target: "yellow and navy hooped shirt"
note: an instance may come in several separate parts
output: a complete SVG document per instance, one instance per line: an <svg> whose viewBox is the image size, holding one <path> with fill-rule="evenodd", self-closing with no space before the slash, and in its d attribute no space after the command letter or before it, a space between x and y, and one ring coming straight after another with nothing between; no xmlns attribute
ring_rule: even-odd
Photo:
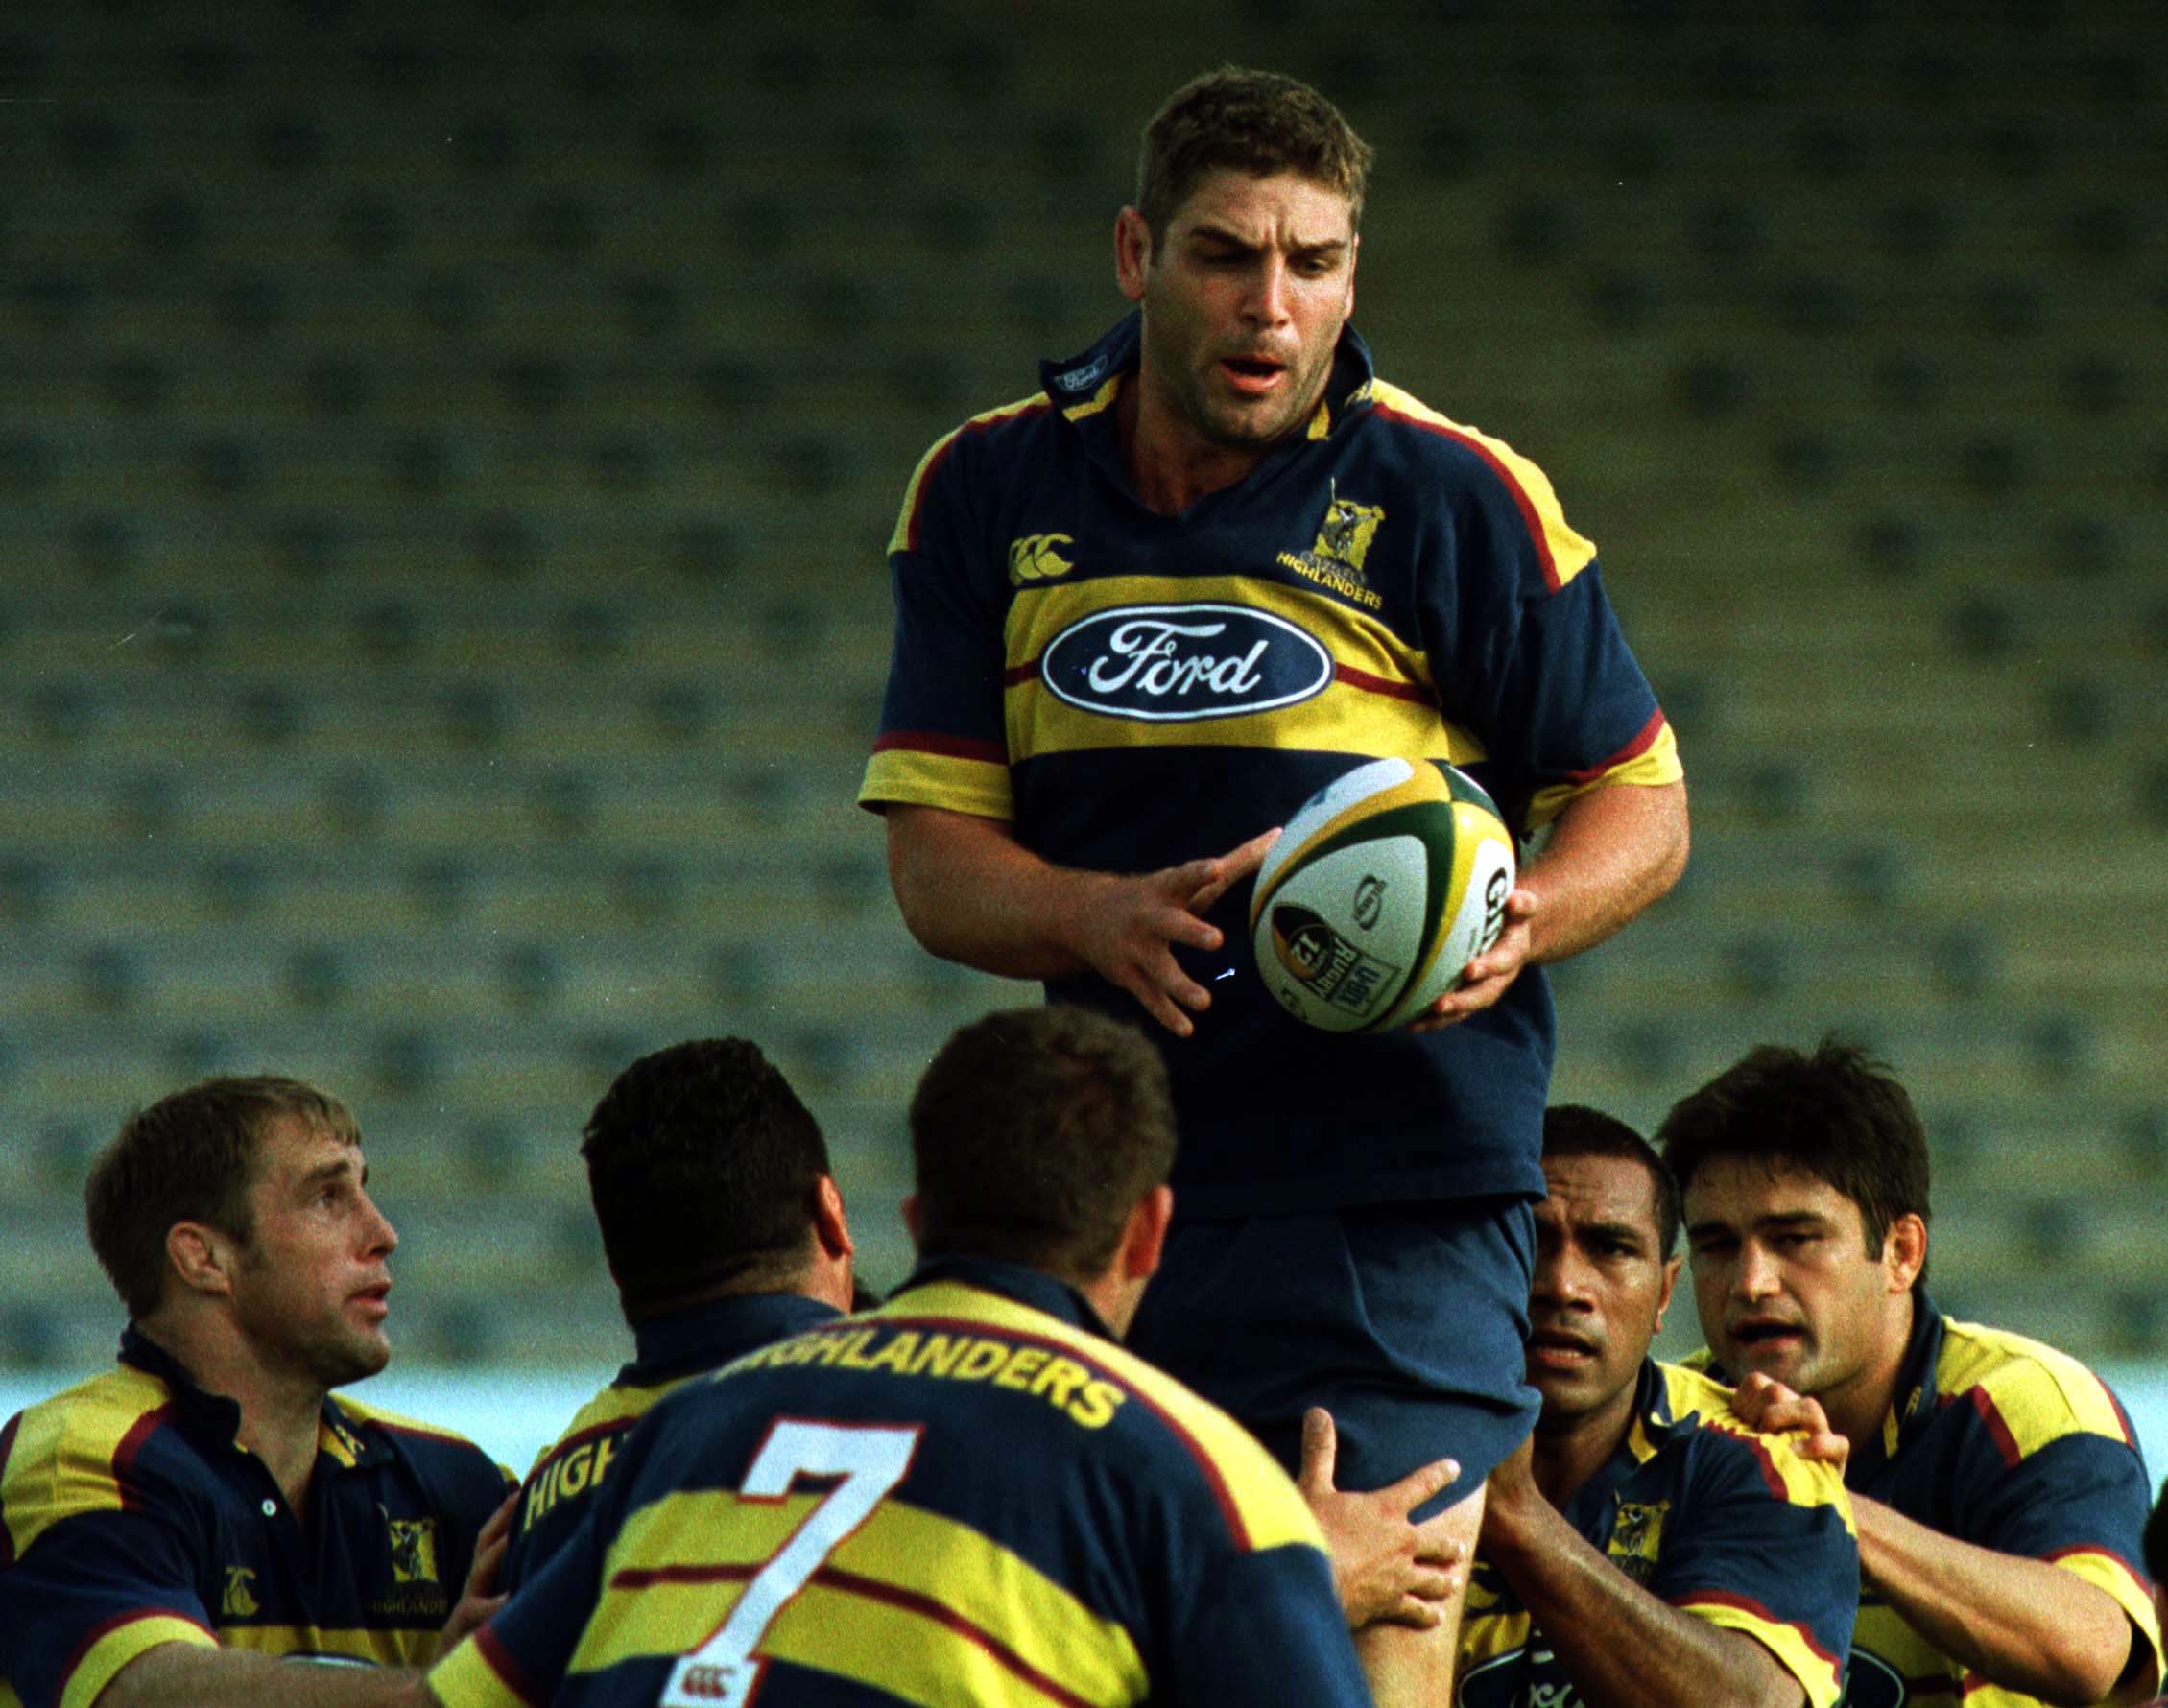
<svg viewBox="0 0 2168 1708"><path fill-rule="evenodd" d="M2142 1532L2153 1490L2128 1418L2108 1386L2075 1359L2024 1337L1945 1317L1921 1291L1915 1293L1915 1320L1893 1406L1877 1441L1855 1443L1846 1471L1848 1487L1939 1531L2000 1553L2053 1563L2108 1593L2132 1620L2133 1644L2158 1690L2161 1678L2161 1634L2142 1568ZM1871 1590L1862 1590L1846 1708L1884 1708L1963 1701L1967 1708L2031 1708L2038 1700L1992 1683L1938 1651Z"/></svg>
<svg viewBox="0 0 2168 1708"><path fill-rule="evenodd" d="M765 1708L818 1702L1013 1705L1289 1701L1327 1707L1369 1703L1314 1519L1288 1477L1234 1421L1109 1340L1082 1298L1042 1274L1005 1264L948 1258L925 1264L886 1306L765 1347L669 1396L632 1432L576 1537L474 1637L433 1670L429 1682L446 1708L603 1708L758 1699Z"/></svg>
<svg viewBox="0 0 2168 1708"><path fill-rule="evenodd" d="M1672 1606L1759 1641L1801 1686L1809 1708L1829 1708L1839 1700L1858 1597L1858 1548L1848 1502L1835 1469L1800 1459L1787 1438L1754 1433L1730 1410L1728 1389L1694 1371L1650 1360L1643 1364L1630 1433L1608 1463L1577 1491L1563 1513L1576 1530L1644 1588ZM1582 1695L1510 1585L1479 1554L1470 1578L1454 1701L1462 1708L1569 1708Z"/></svg>
<svg viewBox="0 0 2168 1708"><path fill-rule="evenodd" d="M614 1466L624 1435L667 1393L753 1349L809 1328L840 1315L832 1306L786 1292L727 1297L651 1318L634 1325L636 1358L575 1415L558 1440L542 1451L523 1483L507 1550L498 1567L497 1586L504 1592L516 1591L569 1539Z"/></svg>
<svg viewBox="0 0 2168 1708"><path fill-rule="evenodd" d="M934 444L911 480L889 554L897 620L892 672L861 804L926 804L999 820L1035 853L1068 866L1135 874L1223 852L1291 817L1311 794L1359 763L1386 755L1454 763L1483 783L1518 835L1547 823L1575 795L1608 784L1668 783L1681 775L1672 734L1605 601L1591 545L1567 525L1544 474L1503 443L1450 421L1374 375L1363 342L1347 329L1318 414L1242 481L1170 517L1138 500L1121 459L1115 398L1138 363L1138 320L1132 314L1081 358L1045 368L1038 395L978 417ZM1491 1192L1540 1195L1539 1132L1554 1041L1551 1001L1539 969L1528 968L1494 1008L1432 1035L1338 1036L1304 1027L1282 1012L1257 979L1246 928L1247 882L1210 911L1227 947L1177 956L1214 999L1189 1041L1147 1025L1169 1061L1184 1139L1174 1180L1183 1214L1219 1216ZM1091 976L1049 984L1049 996L1139 1017L1128 994Z"/></svg>
<svg viewBox="0 0 2168 1708"><path fill-rule="evenodd" d="M242 1649L275 1657L381 1665L423 1664L465 1584L478 1533L512 1487L512 1477L470 1442L341 1397L324 1401L306 1513L292 1510L266 1465L238 1442L239 1406L198 1388L175 1360L131 1327L122 1340L119 1366L18 1413L0 1435L0 1670L27 1708L89 1705L119 1670L147 1650L174 1642Z"/></svg>

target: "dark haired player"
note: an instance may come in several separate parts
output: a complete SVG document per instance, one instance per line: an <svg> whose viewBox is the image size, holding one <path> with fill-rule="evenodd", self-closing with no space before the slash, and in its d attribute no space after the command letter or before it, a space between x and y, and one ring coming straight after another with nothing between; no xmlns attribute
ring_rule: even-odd
<svg viewBox="0 0 2168 1708"><path fill-rule="evenodd" d="M1829 1708L1838 1700L1857 1597L1858 1557L1839 1472L1801 1458L1788 1439L1753 1434L1731 1410L1728 1393L1708 1378L1648 1357L1680 1270L1678 1194L1653 1149L1622 1121L1576 1104L1547 1111L1542 1163L1549 1196L1537 1209L1537 1253L1530 1302L1529 1378L1544 1397L1531 1445L1493 1471L1463 1635L1458 1704L1473 1708L1574 1700L1599 1708Z"/></svg>
<svg viewBox="0 0 2168 1708"><path fill-rule="evenodd" d="M130 1312L116 1368L27 1410L0 1431L0 1672L26 1707L156 1708L179 1702L323 1708L377 1700L392 1685L376 1669L422 1665L495 1605L486 1593L508 1512L509 1476L470 1443L329 1392L384 1368L393 1229L369 1197L358 1127L342 1103L296 1079L215 1078L132 1114L93 1164L85 1194L90 1243ZM344 1662L355 1670L280 1665L295 1660Z"/></svg>
<svg viewBox="0 0 2168 1708"><path fill-rule="evenodd" d="M1677 879L1687 846L1684 791L1671 731L1612 620L1587 541L1567 527L1545 476L1501 442L1449 421L1378 377L1349 321L1370 150L1327 100L1294 79L1229 67L1179 89L1145 130L1137 196L1113 229L1116 281L1136 310L1079 357L1041 367L1041 390L939 440L912 477L890 551L898 624L888 694L860 800L886 815L891 874L903 918L929 950L988 971L1046 981L1050 997L1157 1022L1181 1120L1180 1226L1136 1332L1137 1348L1237 1414L1292 1466L1306 1408L1323 1403L1340 1421L1351 1483L1382 1485L1448 1447L1465 1467L1458 1525L1472 1539L1483 1476L1526 1434L1536 1402L1521 1377L1521 1333L1554 1019L1539 964L1580 952L1621 927ZM1460 764L1489 790L1517 835L1551 830L1510 899L1505 934L1418 1028L1385 1037L1330 1037L1284 1015L1253 974L1240 921L1270 834L1317 788L1364 760L1390 755ZM1446 1690L1453 1646L1391 1629L1364 1634L1364 1654L1388 1699L1434 1702Z"/></svg>
<svg viewBox="0 0 2168 1708"><path fill-rule="evenodd" d="M540 1455L523 1484L498 1582L507 1593L527 1582L572 1534L615 1466L624 1436L663 1395L755 1348L876 1302L855 1285L848 1221L819 1126L780 1073L749 1039L729 1038L682 1042L638 1059L618 1077L590 1115L582 1147L607 1258L635 1340L635 1356ZM1378 1496L1335 1489L1332 1421L1321 1411L1309 1421L1301 1485L1330 1541L1337 1579L1351 1622L1389 1617L1417 1627L1438 1623L1456 1556L1438 1521L1410 1525L1405 1515L1451 1479L1451 1463L1428 1465Z"/></svg>
<svg viewBox="0 0 2168 1708"><path fill-rule="evenodd" d="M839 1316L853 1305L852 1239L820 1127L777 1069L748 1039L727 1038L681 1042L637 1059L616 1078L586 1123L582 1148L606 1257L635 1341L635 1358L573 1418L558 1440L540 1454L523 1485L499 1582L510 1592L525 1582L570 1535L611 1471L624 1435L664 1393L756 1347Z"/></svg>
<svg viewBox="0 0 2168 1708"><path fill-rule="evenodd" d="M663 1400L631 1437L579 1535L487 1626L430 1675L431 1688L450 1708L551 1701L567 1708L760 1703L985 1701L1366 1704L1368 1698L1315 1524L1296 1487L1239 1426L1117 1344L1155 1263L1170 1217L1175 1127L1159 1057L1134 1032L1095 1013L1057 1008L991 1015L955 1034L926 1072L911 1107L917 1191L906 1208L922 1261L885 1307L768 1346Z"/></svg>
<svg viewBox="0 0 2168 1708"><path fill-rule="evenodd" d="M1657 1134L1682 1195L1696 1297L1713 1373L1741 1380L1741 1411L1816 1431L1844 1468L1858 1525L1863 1587L1846 1703L1872 1708L1950 1693L1970 1704L2132 1700L2153 1693L2161 1681L2159 1624L2138 1566L2149 1483L2121 1405L2091 1370L2027 1338L1942 1317L1926 1293L1930 1172L1924 1130L1900 1082L1861 1050L1827 1040L1811 1055L1765 1044L1672 1108Z"/></svg>

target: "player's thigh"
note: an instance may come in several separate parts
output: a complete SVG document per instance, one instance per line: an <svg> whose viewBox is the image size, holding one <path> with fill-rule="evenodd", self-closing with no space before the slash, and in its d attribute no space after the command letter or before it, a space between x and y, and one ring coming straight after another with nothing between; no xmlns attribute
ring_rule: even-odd
<svg viewBox="0 0 2168 1708"><path fill-rule="evenodd" d="M1302 1412L1313 1404L1331 1410L1340 1435L1339 1485L1356 1489L1381 1486L1448 1454L1462 1461L1463 1477L1432 1508L1456 1504L1526 1436L1538 1402L1525 1380L1526 1304L1534 1249L1533 1213L1525 1198L1489 1198L1374 1206L1185 1226L1172 1240L1131 1334L1132 1345L1245 1422L1291 1470L1298 1460Z"/></svg>

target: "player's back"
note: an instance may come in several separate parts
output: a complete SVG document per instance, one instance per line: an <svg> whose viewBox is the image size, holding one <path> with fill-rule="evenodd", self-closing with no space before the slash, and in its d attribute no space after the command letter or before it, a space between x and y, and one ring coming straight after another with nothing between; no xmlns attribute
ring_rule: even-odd
<svg viewBox="0 0 2168 1708"><path fill-rule="evenodd" d="M1212 1694L1239 1699L1367 1700L1314 1524L1292 1483L1238 1426L1099 1334L1074 1293L1029 1269L960 1260L931 1266L886 1308L769 1346L669 1398L634 1434L587 1539L494 1621L473 1662L433 1680L449 1705L502 1698L464 1685L487 1663L498 1683L562 1680L564 1704L742 1702L757 1684L764 1708L798 1702L1183 1701ZM592 1609L575 1644L566 1629L582 1600Z"/></svg>

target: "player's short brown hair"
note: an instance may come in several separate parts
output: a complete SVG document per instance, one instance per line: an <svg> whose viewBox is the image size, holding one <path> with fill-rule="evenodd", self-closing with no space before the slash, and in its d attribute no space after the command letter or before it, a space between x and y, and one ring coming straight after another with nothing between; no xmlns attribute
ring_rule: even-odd
<svg viewBox="0 0 2168 1708"><path fill-rule="evenodd" d="M166 1236L179 1221L200 1222L245 1242L252 1235L246 1195L259 1140L274 1121L288 1117L329 1132L349 1145L360 1143L358 1124L341 1101L300 1080L277 1076L220 1076L168 1096L131 1114L91 1165L84 1195L89 1243L132 1318L146 1317L158 1308L168 1269Z"/></svg>
<svg viewBox="0 0 2168 1708"><path fill-rule="evenodd" d="M1329 100L1293 77L1228 65L1199 77L1176 91L1143 130L1134 203L1155 240L1206 171L1232 167L1258 177L1292 171L1347 198L1352 228L1359 228L1368 175L1375 154Z"/></svg>
<svg viewBox="0 0 2168 1708"><path fill-rule="evenodd" d="M1868 1253L1878 1257L1892 1222L1906 1213L1929 1219L1930 1163L1924 1127L1907 1093L1889 1067L1856 1044L1825 1037L1812 1055L1779 1045L1758 1045L1735 1065L1672 1106L1656 1137L1682 1195L1703 1164L1717 1158L1749 1158L1801 1171L1822 1180L1860 1207Z"/></svg>
<svg viewBox="0 0 2168 1708"><path fill-rule="evenodd" d="M1677 1246L1681 1222L1679 1189L1669 1170L1649 1142L1624 1121L1586 1105L1568 1103L1547 1107L1543 1119L1541 1153L1544 1159L1590 1156L1619 1159L1639 1164L1650 1177L1659 1258L1669 1259Z"/></svg>
<svg viewBox="0 0 2168 1708"><path fill-rule="evenodd" d="M625 1068L601 1099L585 1126L581 1149L606 1255L628 1318L636 1319L692 1294L788 1281L810 1253L817 1181L832 1172L822 1129L776 1067L748 1039L729 1037L682 1042L645 1056Z"/></svg>
<svg viewBox="0 0 2168 1708"><path fill-rule="evenodd" d="M1177 1129L1165 1066L1156 1049L1132 1027L1081 1007L1055 1006L995 1012L960 1030L941 1050L917 1087L908 1115L917 1172L921 1253L978 1256L1029 1264L1076 1283L1103 1274L1115 1255L1124 1223L1141 1198L1167 1180L1175 1157Z"/></svg>

